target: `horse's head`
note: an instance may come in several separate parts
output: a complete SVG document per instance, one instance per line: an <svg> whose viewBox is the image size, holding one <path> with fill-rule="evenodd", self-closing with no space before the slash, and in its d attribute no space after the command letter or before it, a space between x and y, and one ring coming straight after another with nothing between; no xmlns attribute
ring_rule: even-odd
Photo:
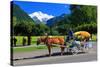
<svg viewBox="0 0 100 67"><path fill-rule="evenodd" d="M39 45L41 43L45 43L46 39L47 38L38 38L37 41L37 45Z"/></svg>

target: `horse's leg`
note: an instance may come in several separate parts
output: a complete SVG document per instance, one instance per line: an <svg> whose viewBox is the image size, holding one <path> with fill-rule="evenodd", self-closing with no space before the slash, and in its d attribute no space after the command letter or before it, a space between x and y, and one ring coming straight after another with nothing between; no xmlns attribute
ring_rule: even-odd
<svg viewBox="0 0 100 67"><path fill-rule="evenodd" d="M46 46L48 47L49 55L50 57L51 55L51 46L50 45Z"/></svg>
<svg viewBox="0 0 100 67"><path fill-rule="evenodd" d="M64 53L64 51L65 47L61 47L61 55L65 54Z"/></svg>

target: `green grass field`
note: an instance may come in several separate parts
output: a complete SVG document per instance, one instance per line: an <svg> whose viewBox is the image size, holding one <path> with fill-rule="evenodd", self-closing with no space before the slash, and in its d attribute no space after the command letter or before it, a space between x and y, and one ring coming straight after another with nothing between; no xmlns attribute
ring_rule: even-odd
<svg viewBox="0 0 100 67"><path fill-rule="evenodd" d="M22 45L23 37L25 37L26 39L26 43L27 45L27 36L16 36L17 41L16 44L18 45ZM34 43L35 45L38 37L36 36L31 36L31 42L32 46Z"/></svg>
<svg viewBox="0 0 100 67"><path fill-rule="evenodd" d="M37 50L46 49L48 48L45 46L34 46L36 47L31 46L29 47L22 47L18 48L20 47L15 47L13 48L13 52L28 52Z"/></svg>
<svg viewBox="0 0 100 67"><path fill-rule="evenodd" d="M97 39L97 35L92 34L92 41L96 41Z"/></svg>

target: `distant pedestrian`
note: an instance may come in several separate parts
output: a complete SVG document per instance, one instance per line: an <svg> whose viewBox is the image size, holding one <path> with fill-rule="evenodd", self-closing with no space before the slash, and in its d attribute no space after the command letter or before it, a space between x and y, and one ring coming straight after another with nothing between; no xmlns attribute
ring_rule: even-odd
<svg viewBox="0 0 100 67"><path fill-rule="evenodd" d="M16 46L17 39L15 37L13 38L14 46Z"/></svg>
<svg viewBox="0 0 100 67"><path fill-rule="evenodd" d="M27 38L23 37L23 46L27 45L26 44L26 39Z"/></svg>

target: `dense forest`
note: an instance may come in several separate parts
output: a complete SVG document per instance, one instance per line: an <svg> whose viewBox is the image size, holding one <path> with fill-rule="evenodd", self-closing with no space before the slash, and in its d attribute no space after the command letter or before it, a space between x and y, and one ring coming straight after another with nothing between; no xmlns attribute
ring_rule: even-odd
<svg viewBox="0 0 100 67"><path fill-rule="evenodd" d="M70 5L70 8L71 14L63 14L60 16L55 17L48 20L47 23L48 24L39 23L41 24L36 24L32 18L24 11L20 8L21 7L17 5L12 2L11 4L12 8L11 11L12 9L12 22L11 22L13 26L13 35L28 36L29 36L30 39L30 36L37 36L44 35L44 33L48 33L50 35L66 35L68 30L70 29L68 28L72 28L72 29L74 32L82 30L83 31L87 31L92 34L96 34L97 32L97 8L96 6L84 5Z"/></svg>

